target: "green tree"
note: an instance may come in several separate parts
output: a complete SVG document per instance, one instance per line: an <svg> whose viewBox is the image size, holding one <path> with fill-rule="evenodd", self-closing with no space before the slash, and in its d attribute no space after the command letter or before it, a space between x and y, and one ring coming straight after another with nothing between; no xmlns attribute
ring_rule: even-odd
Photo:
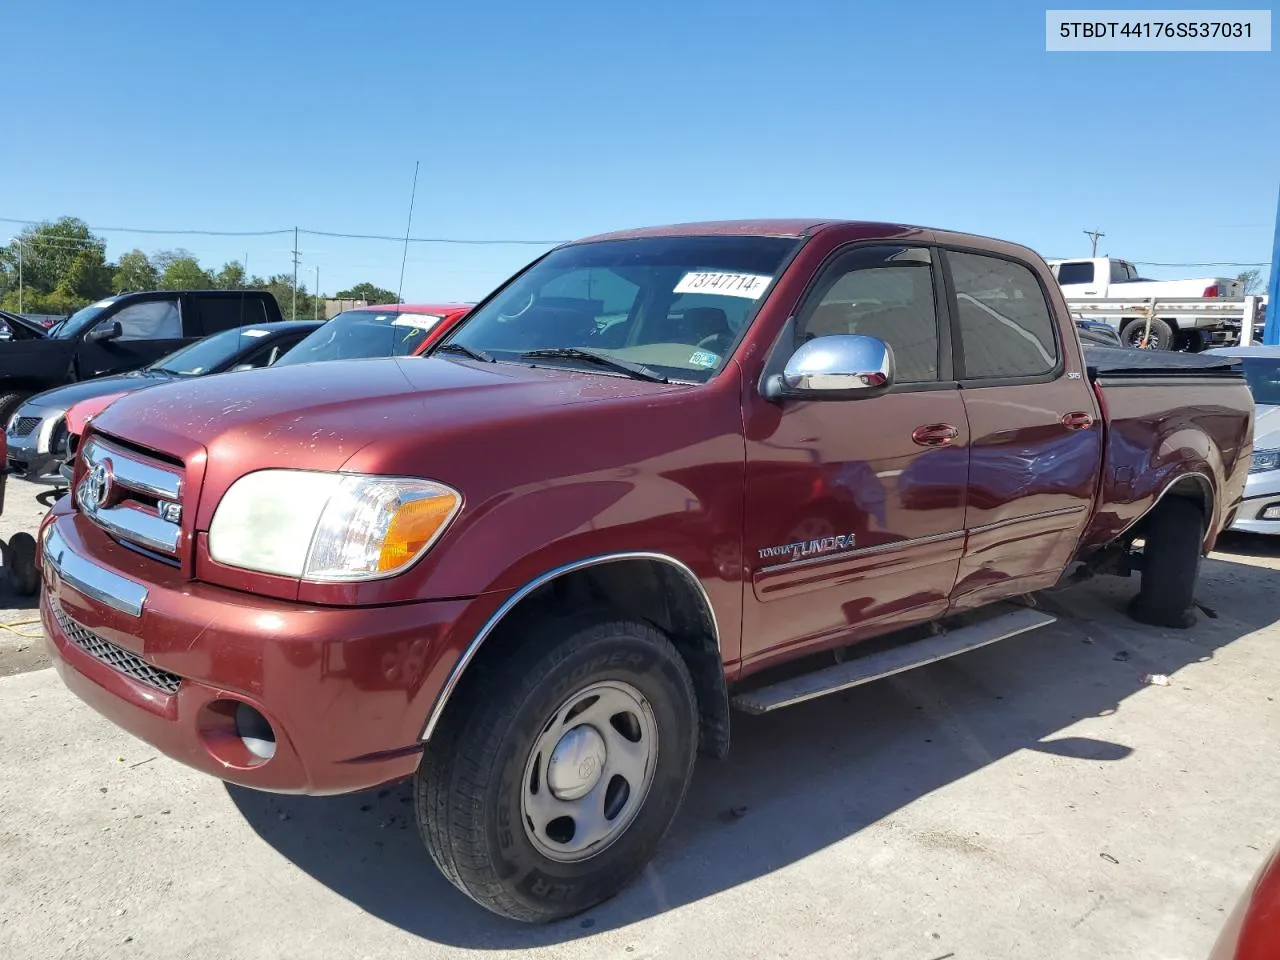
<svg viewBox="0 0 1280 960"><path fill-rule="evenodd" d="M1262 280L1261 271L1256 268L1252 268L1239 273L1235 279L1243 285L1243 294L1246 296L1261 292Z"/></svg>
<svg viewBox="0 0 1280 960"><path fill-rule="evenodd" d="M246 277L243 265L237 261L232 261L227 263L219 270L214 279L215 285L220 289L239 289L245 286Z"/></svg>
<svg viewBox="0 0 1280 960"><path fill-rule="evenodd" d="M377 286L368 282L363 282L335 294L334 297L338 299L347 299L364 300L372 304L386 304L401 303L400 298L392 291Z"/></svg>
<svg viewBox="0 0 1280 960"><path fill-rule="evenodd" d="M66 297L79 299L86 302L99 299L111 294L112 268L104 262L102 251L95 249L86 249L79 252L68 265L54 290Z"/></svg>
<svg viewBox="0 0 1280 960"><path fill-rule="evenodd" d="M59 288L70 292L98 287L102 278L98 270L106 265L104 240L92 234L84 221L71 217L62 217L55 221L41 223L23 230L12 247L15 261L17 244L21 246L23 266L23 285L35 294L50 293Z"/></svg>
<svg viewBox="0 0 1280 960"><path fill-rule="evenodd" d="M153 290L159 287L159 274L155 266L144 252L136 248L121 256L117 263L112 285L114 292L119 293Z"/></svg>
<svg viewBox="0 0 1280 960"><path fill-rule="evenodd" d="M160 272L159 287L168 290L207 289L214 286L214 280L207 271L202 268L194 254L184 250L174 250L159 252L152 258Z"/></svg>

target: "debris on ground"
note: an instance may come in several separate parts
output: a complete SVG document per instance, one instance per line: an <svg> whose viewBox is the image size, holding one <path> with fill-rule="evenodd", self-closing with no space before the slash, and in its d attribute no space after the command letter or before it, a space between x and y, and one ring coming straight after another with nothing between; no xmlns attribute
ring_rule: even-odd
<svg viewBox="0 0 1280 960"><path fill-rule="evenodd" d="M1119 865L1119 860L1107 852L1103 852L1099 854L1101 858L1113 864Z"/></svg>
<svg viewBox="0 0 1280 960"><path fill-rule="evenodd" d="M1116 653L1113 658L1115 661L1124 662L1131 660L1131 654L1125 650L1121 650Z"/></svg>
<svg viewBox="0 0 1280 960"><path fill-rule="evenodd" d="M1142 677L1143 682L1150 685L1163 686L1169 686L1171 682L1168 676L1160 674L1147 674Z"/></svg>

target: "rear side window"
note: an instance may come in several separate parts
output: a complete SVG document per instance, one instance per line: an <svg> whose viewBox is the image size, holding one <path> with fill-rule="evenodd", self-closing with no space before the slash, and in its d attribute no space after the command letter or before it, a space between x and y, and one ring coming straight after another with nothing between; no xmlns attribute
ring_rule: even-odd
<svg viewBox="0 0 1280 960"><path fill-rule="evenodd" d="M1039 376L1056 369L1058 358L1052 315L1043 292L1032 271L1023 265L999 258L968 253L948 252L957 301L963 376L967 379L982 379Z"/></svg>
<svg viewBox="0 0 1280 960"><path fill-rule="evenodd" d="M119 322L122 330L121 340L180 340L183 336L181 316L177 300L153 300L129 305L107 318L106 323Z"/></svg>
<svg viewBox="0 0 1280 960"><path fill-rule="evenodd" d="M1115 283L1126 282L1135 278L1135 273L1133 267L1124 261L1113 261L1110 262L1110 282Z"/></svg>
<svg viewBox="0 0 1280 960"><path fill-rule="evenodd" d="M1060 264L1058 272L1058 282L1065 285L1093 283L1094 279L1094 264L1090 262L1073 262Z"/></svg>
<svg viewBox="0 0 1280 960"><path fill-rule="evenodd" d="M200 332L206 335L241 326L262 323L268 321L262 299L255 297L211 297L196 295L195 300L200 326Z"/></svg>

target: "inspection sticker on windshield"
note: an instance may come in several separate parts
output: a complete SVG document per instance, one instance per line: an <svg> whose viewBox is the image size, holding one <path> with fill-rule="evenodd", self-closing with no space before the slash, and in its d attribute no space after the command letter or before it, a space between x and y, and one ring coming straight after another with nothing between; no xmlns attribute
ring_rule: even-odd
<svg viewBox="0 0 1280 960"><path fill-rule="evenodd" d="M714 368L719 361L719 357L715 354L711 352L703 350L696 350L690 357L688 361L692 366L703 368Z"/></svg>
<svg viewBox="0 0 1280 960"><path fill-rule="evenodd" d="M260 337L268 335L269 331L256 329L244 330L242 336L253 337Z"/></svg>
<svg viewBox="0 0 1280 960"><path fill-rule="evenodd" d="M765 275L708 271L686 273L674 288L676 294L692 294L696 293L740 297L753 300L762 296L770 282L771 276Z"/></svg>
<svg viewBox="0 0 1280 960"><path fill-rule="evenodd" d="M438 316L430 315L414 315L402 314L392 321L392 326L405 327L411 327L426 331L432 329L442 318Z"/></svg>

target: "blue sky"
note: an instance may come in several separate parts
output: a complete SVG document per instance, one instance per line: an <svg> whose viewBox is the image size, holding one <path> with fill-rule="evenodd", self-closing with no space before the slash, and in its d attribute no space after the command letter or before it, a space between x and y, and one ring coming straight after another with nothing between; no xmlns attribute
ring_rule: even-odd
<svg viewBox="0 0 1280 960"><path fill-rule="evenodd" d="M1047 256L1088 253L1087 227L1106 231L1100 251L1141 261L1268 261L1280 179L1280 54L1089 54L1044 52L1045 3L859 3L848 0L611 3L570 1L441 3L436 0L178 3L50 1L11 5L4 14L5 50L5 149L0 152L0 217L37 220L71 213L97 226L247 231L299 227L346 233L403 234L414 161L421 161L413 234L434 237L566 239L607 229L663 222L773 215L889 219L985 233L1028 244ZM414 245L410 249L403 294L407 300L476 299L542 248ZM401 269L398 243L302 236L301 277L329 292L364 278L394 289ZM247 256L253 274L290 271L292 236L230 238L106 233L110 254L184 246L212 265ZM1151 269L1149 275L1235 273L1235 269Z"/></svg>

